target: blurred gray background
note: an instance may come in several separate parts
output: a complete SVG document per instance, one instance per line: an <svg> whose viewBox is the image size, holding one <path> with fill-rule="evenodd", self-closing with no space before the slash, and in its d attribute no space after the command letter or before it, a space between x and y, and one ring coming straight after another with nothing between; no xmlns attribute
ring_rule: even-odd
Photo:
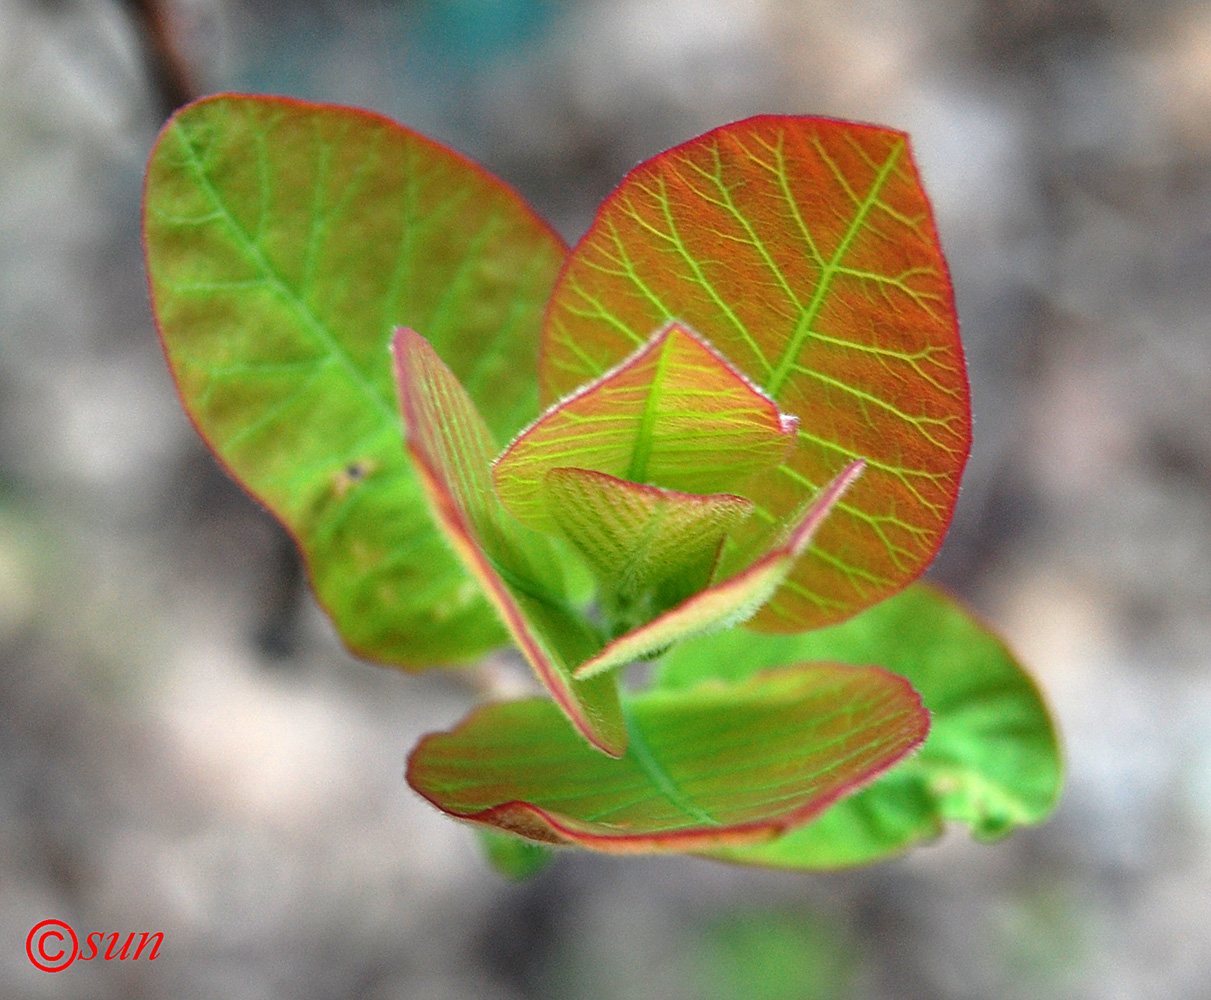
<svg viewBox="0 0 1211 1000"><path fill-rule="evenodd" d="M343 3L254 0L0 0L0 995L6 998L362 998L366 1000L792 998L903 1000L1211 997L1211 18L1211 5L1190 0L365 0ZM408 675L352 661L303 589L280 531L213 465L177 406L149 316L138 237L141 170L159 124L186 96L222 90L269 92L370 107L454 145L515 184L571 240L581 235L598 201L637 161L720 123L760 112L821 113L909 129L953 271L973 384L976 440L955 524L933 571L1000 629L1034 671L1061 721L1070 768L1066 794L1052 822L994 846L973 845L960 830L902 859L867 870L820 876L743 870L686 858L620 860L570 853L530 883L506 884L481 862L471 833L438 815L403 785L403 759L421 733L453 724L473 703L476 673ZM29 928L54 916L84 931L163 931L156 962L79 963L53 976L33 969L23 951Z"/></svg>

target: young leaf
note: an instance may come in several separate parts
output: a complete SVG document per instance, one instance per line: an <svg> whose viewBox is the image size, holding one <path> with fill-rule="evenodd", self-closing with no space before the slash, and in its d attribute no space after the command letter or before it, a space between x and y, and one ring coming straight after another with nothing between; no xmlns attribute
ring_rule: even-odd
<svg viewBox="0 0 1211 1000"><path fill-rule="evenodd" d="M407 443L436 520L470 573L477 579L507 629L561 709L590 743L610 756L620 756L627 741L614 678L574 681L570 668L589 656L600 644L577 613L568 607L549 539L510 520L491 489L489 464L495 449L488 428L464 389L429 344L414 331L400 328L392 342Z"/></svg>
<svg viewBox="0 0 1211 1000"><path fill-rule="evenodd" d="M697 494L730 492L754 474L778 466L793 445L795 424L704 342L683 325L673 323L662 328L614 370L579 389L536 421L495 461L493 479L502 502L518 520L544 530L558 528L543 499L545 474L553 468L572 467L602 472L626 480Z"/></svg>
<svg viewBox="0 0 1211 1000"><path fill-rule="evenodd" d="M664 649L684 639L717 631L745 621L769 599L807 549L814 535L849 487L862 474L864 466L860 459L851 463L824 489L798 518L786 538L742 571L692 596L679 605L631 632L611 641L597 654L576 668L574 675L579 678L591 677Z"/></svg>
<svg viewBox="0 0 1211 1000"><path fill-rule="evenodd" d="M798 444L778 470L740 491L760 508L747 527L754 532L798 507L855 455L865 457L869 471L825 526L790 578L751 624L763 630L797 631L838 621L895 592L919 575L935 554L949 523L971 440L968 389L950 282L930 212L902 132L814 118L762 116L713 130L636 167L605 202L560 274L545 318L540 380L547 403L611 368L645 342L649 331L674 318L691 325L788 413L799 417Z"/></svg>
<svg viewBox="0 0 1211 1000"><path fill-rule="evenodd" d="M919 584L839 626L801 635L781 636L730 633L679 645L659 665L655 683L669 689L693 688L709 677L732 683L770 668L818 657L850 663L878 663L909 679L932 714L932 732L920 752L854 796L836 804L816 820L766 845L713 853L730 861L783 868L825 869L875 861L937 836L946 821L963 822L981 840L1003 837L1017 827L1042 822L1057 802L1062 771L1056 733L1036 686L999 639L950 598L930 586Z"/></svg>
<svg viewBox="0 0 1211 1000"><path fill-rule="evenodd" d="M751 513L752 503L740 497L726 494L705 495L682 493L630 482L590 470L556 468L544 476L547 508L560 530L591 566L610 605L607 616L625 624L626 630L647 621L707 586L725 537Z"/></svg>
<svg viewBox="0 0 1211 1000"><path fill-rule="evenodd" d="M477 709L452 732L426 735L410 756L406 777L414 789L446 813L546 843L575 845L616 853L704 850L724 844L757 844L806 821L906 755L924 739L930 724L917 696L904 680L879 669L816 664L756 675L736 685L710 683L688 690L658 690L636 695L628 708L629 749L623 759L611 762L576 739L549 701L541 699L500 703Z"/></svg>
<svg viewBox="0 0 1211 1000"><path fill-rule="evenodd" d="M168 360L190 418L227 469L281 520L299 543L320 601L353 651L370 658L413 667L471 659L506 638L494 614L431 525L418 481L403 452L387 348L394 324L421 327L479 404L491 430L505 440L538 409L531 371L543 306L566 248L509 187L457 154L378 115L275 98L228 95L204 99L176 113L158 138L147 169L143 233L152 300Z"/></svg>

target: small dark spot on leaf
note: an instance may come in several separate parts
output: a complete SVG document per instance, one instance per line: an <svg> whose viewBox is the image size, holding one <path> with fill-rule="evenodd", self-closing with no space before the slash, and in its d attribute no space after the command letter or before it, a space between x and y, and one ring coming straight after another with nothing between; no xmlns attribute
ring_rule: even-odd
<svg viewBox="0 0 1211 1000"><path fill-rule="evenodd" d="M358 460L348 464L333 475L333 490L337 497L342 497L356 484L367 478L375 469L374 463L368 460Z"/></svg>

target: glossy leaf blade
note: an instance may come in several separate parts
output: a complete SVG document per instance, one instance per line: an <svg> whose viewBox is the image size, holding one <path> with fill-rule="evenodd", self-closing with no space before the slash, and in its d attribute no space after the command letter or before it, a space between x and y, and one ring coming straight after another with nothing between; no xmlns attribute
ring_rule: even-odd
<svg viewBox="0 0 1211 1000"><path fill-rule="evenodd" d="M529 377L543 305L566 249L510 188L452 151L370 112L273 98L230 96L203 99L177 113L161 133L148 165L143 231L152 301L168 360L190 418L227 469L283 522L303 551L318 597L355 653L409 667L470 659L505 639L495 616L435 531L402 446L388 347L394 324L422 328L476 399L494 433L504 440L536 412L536 387Z"/></svg>
<svg viewBox="0 0 1211 1000"><path fill-rule="evenodd" d="M429 344L414 331L400 328L392 342L408 449L418 470L436 520L467 569L480 584L500 619L560 708L589 742L608 755L619 756L627 744L615 681L611 678L574 681L570 668L591 654L599 643L566 601L556 559L546 538L510 521L491 489L490 462L495 449L489 430L466 392Z"/></svg>
<svg viewBox="0 0 1211 1000"><path fill-rule="evenodd" d="M1040 691L1000 640L952 599L929 585L919 584L841 625L804 635L780 636L730 633L677 646L659 665L656 684L688 689L711 677L729 683L777 666L820 657L851 663L878 663L909 679L932 714L932 732L920 752L854 796L834 806L812 822L767 845L716 854L734 862L784 868L826 869L875 861L937 836L947 821L965 823L978 839L995 839L1020 826L1039 823L1052 811L1059 795L1062 768L1056 733Z"/></svg>
<svg viewBox="0 0 1211 1000"><path fill-rule="evenodd" d="M799 446L777 473L742 491L777 519L799 505L853 457L865 457L870 469L754 626L765 630L796 631L842 619L905 586L930 562L949 523L970 444L969 395L950 282L928 205L902 132L813 118L762 116L717 129L637 166L606 201L560 274L544 324L541 386L548 403L609 369L644 342L650 329L675 318L692 326L799 422Z"/></svg>
<svg viewBox="0 0 1211 1000"><path fill-rule="evenodd" d="M544 475L553 468L577 467L679 491L701 494L731 492L754 474L778 466L794 443L794 424L703 341L680 324L659 330L615 370L580 389L551 409L514 441L494 466L494 483L505 506L519 519L538 528L552 528L542 497Z"/></svg>
<svg viewBox="0 0 1211 1000"><path fill-rule="evenodd" d="M702 850L716 845L761 842L806 820L902 758L922 741L930 725L915 693L902 679L878 669L815 664L755 676L737 685L706 684L687 691L653 691L635 696L629 708L630 747L623 759L613 762L590 750L570 732L548 700L531 700L494 704L475 711L453 731L426 736L410 756L407 777L412 787L446 813L550 844L571 844L614 853Z"/></svg>
<svg viewBox="0 0 1211 1000"><path fill-rule="evenodd" d="M575 677L589 678L657 652L685 639L718 631L746 621L767 601L785 579L844 494L863 472L863 463L857 460L845 468L797 519L787 538L743 570L693 595L677 606L637 629L610 642L597 654L576 668Z"/></svg>

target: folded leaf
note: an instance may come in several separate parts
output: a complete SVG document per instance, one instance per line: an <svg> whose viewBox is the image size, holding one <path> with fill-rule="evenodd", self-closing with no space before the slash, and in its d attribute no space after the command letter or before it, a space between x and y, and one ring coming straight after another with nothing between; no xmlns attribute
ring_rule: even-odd
<svg viewBox="0 0 1211 1000"><path fill-rule="evenodd" d="M487 426L454 375L423 338L409 329L399 329L392 343L408 449L418 470L436 520L463 563L481 585L506 628L556 702L586 739L603 752L618 757L627 745L615 679L601 678L585 682L572 679L570 670L601 644L577 613L569 606L548 539L510 520L492 491L489 464L495 449Z"/></svg>
<svg viewBox="0 0 1211 1000"><path fill-rule="evenodd" d="M583 469L553 469L544 476L546 507L562 533L585 558L601 582L607 617L628 629L652 619L708 585L726 534L751 514L751 502L729 494L689 494L642 485Z"/></svg>
<svg viewBox="0 0 1211 1000"><path fill-rule="evenodd" d="M628 707L630 746L621 760L611 762L576 739L546 699L499 703L477 709L452 732L426 735L410 756L406 777L414 789L446 813L550 844L572 844L613 853L703 850L723 844L756 844L802 823L904 757L925 738L930 721L908 683L880 669L814 664L754 676L736 685L711 683L688 690L658 690L636 695Z"/></svg>
<svg viewBox="0 0 1211 1000"><path fill-rule="evenodd" d="M320 601L353 651L374 659L415 667L471 659L506 639L494 614L433 527L418 481L403 452L387 347L394 324L416 325L426 333L481 407L492 432L506 440L537 410L533 365L542 310L565 251L562 241L506 185L451 150L370 112L275 98L228 95L204 99L176 113L160 135L148 165L144 210L145 249L152 301L168 360L190 418L227 469L281 520L299 543Z"/></svg>
<svg viewBox="0 0 1211 1000"><path fill-rule="evenodd" d="M863 473L864 463L859 459L849 464L819 495L797 519L786 538L742 571L695 594L677 606L644 625L610 642L598 653L575 669L577 678L588 678L662 650L684 639L717 631L746 621L769 599L807 549L814 535L849 487Z"/></svg>
<svg viewBox="0 0 1211 1000"><path fill-rule="evenodd" d="M868 472L829 521L785 584L751 624L764 630L797 631L838 621L904 587L931 561L949 524L970 443L970 406L952 290L927 201L902 132L815 118L764 116L718 128L638 166L607 199L561 273L545 317L540 379L548 404L608 371L646 342L649 331L673 319L689 324L788 413L799 417L798 445L779 469L738 491L759 506L744 530L759 532L763 523L780 521L828 482L853 455L867 458Z"/></svg>
<svg viewBox="0 0 1211 1000"><path fill-rule="evenodd" d="M932 717L932 732L920 752L854 796L836 804L811 823L763 846L713 853L734 862L784 868L827 869L879 860L939 834L947 820L966 824L978 839L996 839L1019 826L1040 823L1053 809L1059 794L1062 770L1056 733L1038 689L1000 640L953 600L931 586L919 584L841 625L796 637L730 633L680 645L660 662L655 683L670 689L691 689L710 677L732 683L771 668L813 657L852 663L878 663L904 676L919 692Z"/></svg>
<svg viewBox="0 0 1211 1000"><path fill-rule="evenodd" d="M681 324L670 324L653 335L615 370L583 387L551 409L521 434L495 462L492 478L503 503L521 521L544 530L557 530L543 497L545 474L553 468L572 467L594 470L627 480L698 494L731 492L755 473L778 467L793 444L795 424L705 343Z"/></svg>

